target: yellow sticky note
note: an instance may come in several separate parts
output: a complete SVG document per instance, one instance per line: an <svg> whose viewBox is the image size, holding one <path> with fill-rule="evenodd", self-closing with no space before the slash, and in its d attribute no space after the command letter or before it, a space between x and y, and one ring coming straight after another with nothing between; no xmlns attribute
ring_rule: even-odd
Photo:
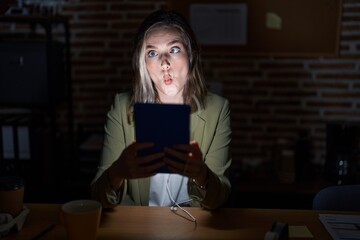
<svg viewBox="0 0 360 240"><path fill-rule="evenodd" d="M289 237L292 238L314 238L313 234L310 231L307 227L308 226L289 226Z"/></svg>
<svg viewBox="0 0 360 240"><path fill-rule="evenodd" d="M280 30L282 27L282 21L281 17L277 14L272 12L268 12L267 14L266 12L266 26L267 28Z"/></svg>

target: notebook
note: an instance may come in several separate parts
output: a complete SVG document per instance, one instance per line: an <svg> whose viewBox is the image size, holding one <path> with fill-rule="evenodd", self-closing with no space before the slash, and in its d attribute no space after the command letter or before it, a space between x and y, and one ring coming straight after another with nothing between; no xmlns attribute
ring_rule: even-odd
<svg viewBox="0 0 360 240"><path fill-rule="evenodd" d="M167 146L170 147L176 144L189 144L190 138L190 115L191 109L189 105L177 104L165 104L143 103L135 103L134 108L135 136L137 142L154 142L155 146L153 148L144 150L138 153L139 154L144 155L157 152L161 152L163 148ZM156 172L160 173L170 173L166 166L161 168ZM155 161L162 161L162 159L158 159Z"/></svg>

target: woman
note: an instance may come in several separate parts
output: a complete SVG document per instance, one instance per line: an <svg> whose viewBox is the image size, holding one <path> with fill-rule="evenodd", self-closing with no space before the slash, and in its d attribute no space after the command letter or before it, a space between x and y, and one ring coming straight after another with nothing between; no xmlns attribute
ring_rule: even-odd
<svg viewBox="0 0 360 240"><path fill-rule="evenodd" d="M125 204L159 206L171 206L180 204L192 206L201 206L207 209L215 209L225 204L230 194L231 187L228 177L228 172L231 162L229 147L231 140L230 117L230 109L229 102L223 98L207 91L201 69L201 64L198 45L189 24L176 12L159 10L153 13L146 18L140 27L136 37L133 58L133 67L135 75L132 93L117 94L111 109L108 113L105 128L105 139L99 169L91 185L93 198L101 202L105 208L111 208L121 203ZM154 143L137 143L134 138L133 107L135 102L187 104L191 106L191 143L165 148L164 151L144 156L138 156L137 151L152 147ZM173 174L156 174L156 170L165 163ZM165 162L144 164L163 157ZM177 161L172 158L181 159Z"/></svg>

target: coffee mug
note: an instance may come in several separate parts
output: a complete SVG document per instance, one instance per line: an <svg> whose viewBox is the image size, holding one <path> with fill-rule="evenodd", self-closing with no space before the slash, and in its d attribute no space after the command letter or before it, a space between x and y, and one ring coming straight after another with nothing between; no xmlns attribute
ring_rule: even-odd
<svg viewBox="0 0 360 240"><path fill-rule="evenodd" d="M90 240L94 240L96 239L101 217L102 207L101 203L93 200L75 200L63 204L61 208L63 221L67 229L68 239L73 240L85 239Z"/></svg>
<svg viewBox="0 0 360 240"><path fill-rule="evenodd" d="M7 176L5 177L0 177L0 213L6 213L10 214L14 218L18 216L21 212L23 209L24 187L23 179L19 177L11 176Z"/></svg>

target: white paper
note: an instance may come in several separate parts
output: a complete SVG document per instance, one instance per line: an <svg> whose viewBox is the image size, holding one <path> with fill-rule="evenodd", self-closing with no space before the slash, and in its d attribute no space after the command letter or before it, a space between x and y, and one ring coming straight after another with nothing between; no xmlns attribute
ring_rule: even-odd
<svg viewBox="0 0 360 240"><path fill-rule="evenodd" d="M327 230L334 240L346 239L350 239L354 240L358 239L360 240L360 215L351 215L329 214L319 214L319 218Z"/></svg>
<svg viewBox="0 0 360 240"><path fill-rule="evenodd" d="M2 136L3 158L6 159L14 159L15 157L14 138L13 131L13 127L4 125L3 127L2 125Z"/></svg>
<svg viewBox="0 0 360 240"><path fill-rule="evenodd" d="M246 4L191 4L190 9L190 23L200 44L209 45L245 45L247 42L247 8Z"/></svg>
<svg viewBox="0 0 360 240"><path fill-rule="evenodd" d="M270 29L282 30L282 19L278 14L271 12L267 12L266 15L266 27Z"/></svg>
<svg viewBox="0 0 360 240"><path fill-rule="evenodd" d="M17 130L18 136L19 157L20 160L29 160L30 158L30 145L29 132L29 128L26 126L19 126Z"/></svg>
<svg viewBox="0 0 360 240"><path fill-rule="evenodd" d="M310 231L307 226L301 225L294 225L296 226L289 225L289 238L314 238L313 234Z"/></svg>

